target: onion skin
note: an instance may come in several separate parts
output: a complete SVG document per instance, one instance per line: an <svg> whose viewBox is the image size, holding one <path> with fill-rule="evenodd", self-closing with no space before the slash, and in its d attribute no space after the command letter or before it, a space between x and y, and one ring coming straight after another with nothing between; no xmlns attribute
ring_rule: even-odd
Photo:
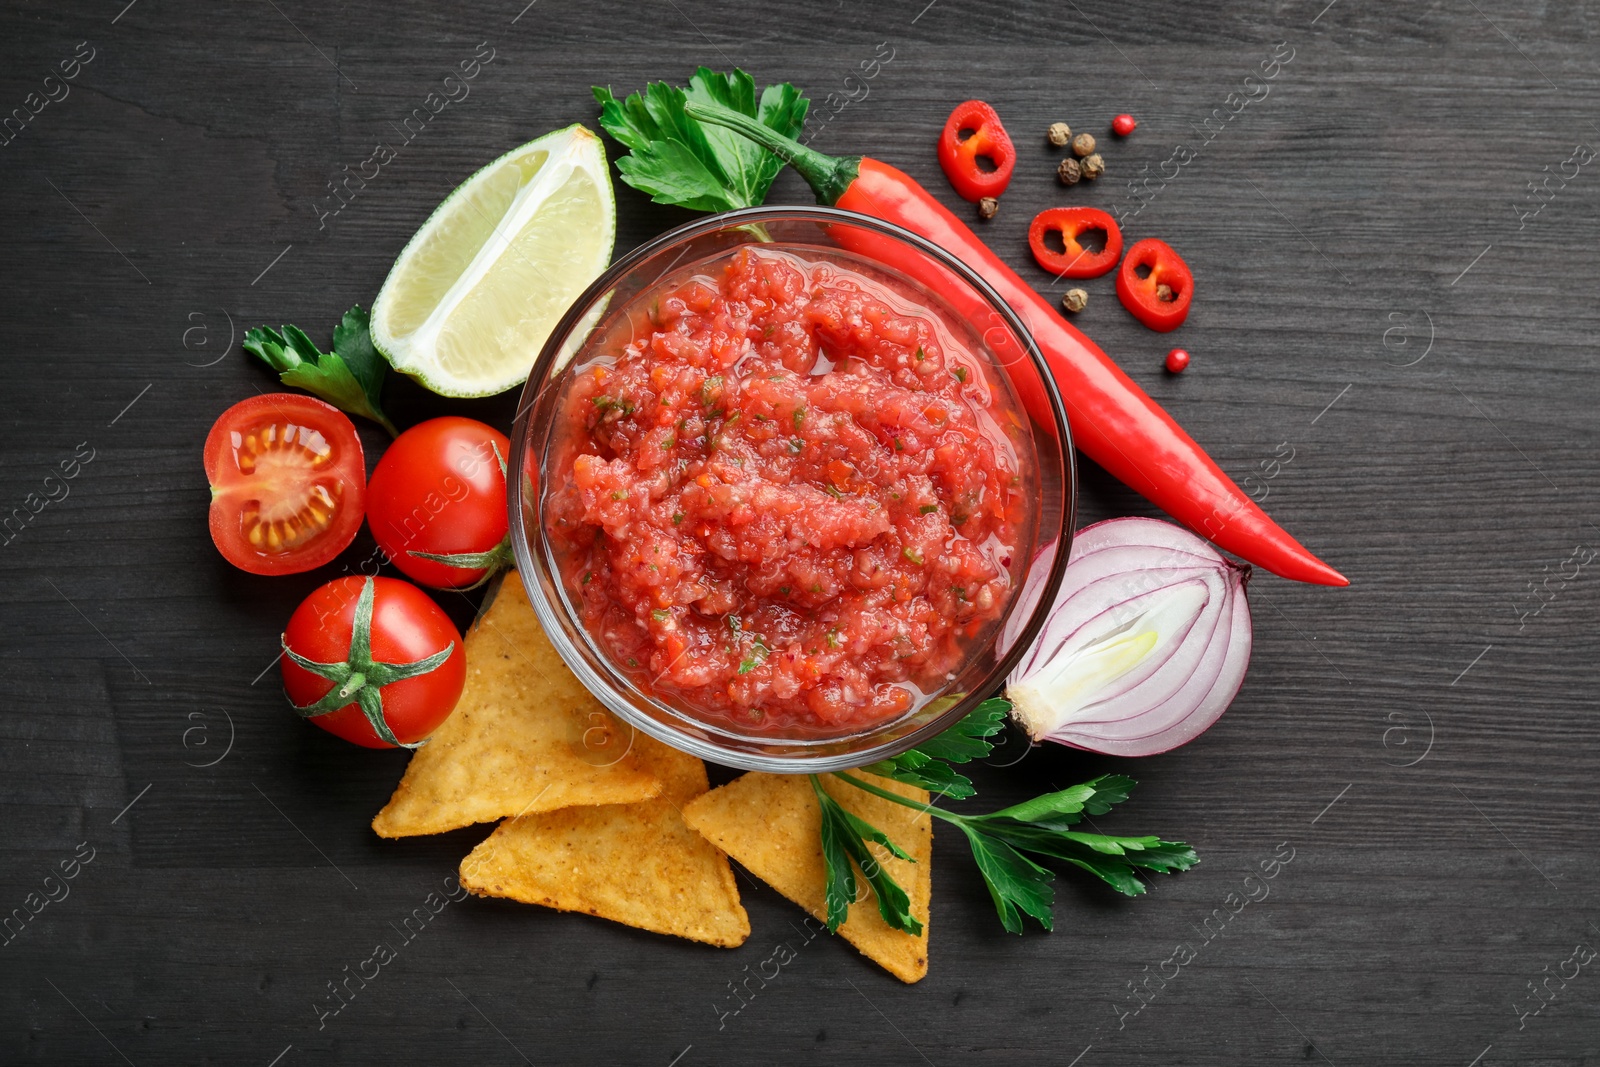
<svg viewBox="0 0 1600 1067"><path fill-rule="evenodd" d="M1078 532L1057 600L1040 634L1009 679L1007 691L1016 717L1036 742L1047 740L1109 755L1140 756L1164 752L1191 741L1221 717L1243 683L1252 647L1252 627L1245 588L1251 569L1228 560L1207 543L1181 527L1154 519L1122 518L1096 524Z"/></svg>

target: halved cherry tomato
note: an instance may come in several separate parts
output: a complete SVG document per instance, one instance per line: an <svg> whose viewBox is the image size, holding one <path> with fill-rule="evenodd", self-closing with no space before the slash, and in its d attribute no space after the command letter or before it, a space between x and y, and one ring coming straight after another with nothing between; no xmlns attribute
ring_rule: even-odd
<svg viewBox="0 0 1600 1067"><path fill-rule="evenodd" d="M1186 318L1191 305L1193 281L1189 268L1172 248L1160 240L1144 238L1129 249L1117 277L1117 293L1122 304L1144 325L1159 332L1168 332L1180 326ZM1142 279L1138 273L1141 266L1149 271ZM1164 285L1170 294L1160 291Z"/></svg>
<svg viewBox="0 0 1600 1067"><path fill-rule="evenodd" d="M452 713L465 685L465 658L461 636L447 615L420 589L399 579L350 576L329 582L312 593L293 613L283 635L282 672L286 695L301 715L331 733L367 748L416 747Z"/></svg>
<svg viewBox="0 0 1600 1067"><path fill-rule="evenodd" d="M215 422L204 445L204 467L211 490L209 524L214 543L228 561L251 574L274 575L305 572L329 562L353 541L362 521L366 483L364 454L354 426L344 413L320 400L300 394L272 393L249 398L230 407Z"/></svg>
<svg viewBox="0 0 1600 1067"><path fill-rule="evenodd" d="M1078 278L1098 277L1113 269L1121 257L1123 249L1123 237L1115 220L1107 212L1091 207L1058 207L1044 210L1034 218L1029 229L1029 244L1038 265L1059 277ZM1097 252L1083 247L1076 238L1091 230L1101 230L1105 235L1105 247ZM1060 234L1065 249L1061 252L1053 251L1046 243L1046 236L1053 231Z"/></svg>
<svg viewBox="0 0 1600 1067"><path fill-rule="evenodd" d="M957 105L947 120L938 143L938 157L941 166L956 192L966 200L975 202L986 197L999 197L1009 185L1017 157L1013 144L994 109L983 101L969 100ZM980 157L988 159L996 168L985 172L978 163ZM971 134L964 139L960 136L964 131Z"/></svg>
<svg viewBox="0 0 1600 1067"><path fill-rule="evenodd" d="M503 465L510 455L508 438L483 422L448 415L421 423L401 433L379 460L368 486L368 523L381 549L391 562L416 582L438 588L457 588L475 585L509 562L507 495Z"/></svg>

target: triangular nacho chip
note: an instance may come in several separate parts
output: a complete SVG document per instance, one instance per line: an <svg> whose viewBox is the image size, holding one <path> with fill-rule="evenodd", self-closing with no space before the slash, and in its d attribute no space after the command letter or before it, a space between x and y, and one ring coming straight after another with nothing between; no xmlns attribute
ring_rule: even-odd
<svg viewBox="0 0 1600 1067"><path fill-rule="evenodd" d="M662 783L627 752L633 729L616 721L565 666L541 627L517 573L509 572L466 636L467 682L456 710L412 757L399 787L371 824L380 837L399 837L438 833L477 823L573 806L630 803L658 795Z"/></svg>
<svg viewBox="0 0 1600 1067"><path fill-rule="evenodd" d="M703 762L640 734L635 737L634 755L665 784L660 797L635 804L579 807L516 818L503 823L461 862L460 883L477 895L503 897L562 910L582 912L640 928L726 947L737 947L751 932L727 858L684 823L681 809L689 800L706 792L708 784Z"/></svg>
<svg viewBox="0 0 1600 1067"><path fill-rule="evenodd" d="M820 841L821 813L809 781L805 775L773 775L754 771L708 793L687 805L683 811L688 824L766 883L822 921L826 918L825 867ZM931 873L932 818L926 813L878 798L830 775L822 775L823 785L847 810L881 830L917 862L895 859L875 844L867 845L909 895L911 912L923 925L923 933L915 936L892 928L882 919L869 887L857 871L858 898L838 932L868 957L907 984L926 976ZM926 791L856 771L875 784L926 806L930 796Z"/></svg>

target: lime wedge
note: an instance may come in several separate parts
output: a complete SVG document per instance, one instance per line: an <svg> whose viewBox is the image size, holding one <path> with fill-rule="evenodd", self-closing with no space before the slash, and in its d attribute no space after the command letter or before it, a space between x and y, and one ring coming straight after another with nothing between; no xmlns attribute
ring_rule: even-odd
<svg viewBox="0 0 1600 1067"><path fill-rule="evenodd" d="M372 306L371 327L374 344L393 366L436 393L451 397L480 397L499 393L522 383L560 317L609 262L615 238L615 204L605 155L599 137L582 125L569 126L522 145L481 169L451 193L403 249Z"/></svg>

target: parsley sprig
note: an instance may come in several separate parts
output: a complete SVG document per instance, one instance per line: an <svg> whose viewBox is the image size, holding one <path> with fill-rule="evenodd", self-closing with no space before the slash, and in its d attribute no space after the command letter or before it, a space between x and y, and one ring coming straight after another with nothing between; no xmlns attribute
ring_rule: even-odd
<svg viewBox="0 0 1600 1067"><path fill-rule="evenodd" d="M1052 930L1053 872L1037 859L1062 861L1094 875L1130 897L1147 892L1138 871L1185 871L1199 861L1191 846L1150 836L1116 836L1073 829L1088 816L1100 816L1127 799L1135 780L1119 774L1106 775L991 813L967 816L930 804L925 806L845 772L834 777L885 800L921 810L963 831L1006 931L1021 934L1026 915ZM822 839L828 886L828 926L836 931L856 893L855 869L859 869L875 891L881 916L892 927L917 935L922 925L910 912L907 894L889 876L866 845L875 842L900 859L910 859L879 830L843 809L811 775L823 811ZM962 798L975 795L971 782L948 765L986 756L994 747L987 739L998 731L1010 704L998 699L984 702L958 724L927 745L862 770L953 796L945 787L952 784Z"/></svg>
<svg viewBox="0 0 1600 1067"><path fill-rule="evenodd" d="M388 365L372 344L368 313L356 305L346 312L333 332L333 351L322 353L302 329L291 325L281 326L281 332L262 325L248 330L241 346L279 372L282 384L306 390L346 412L375 420L394 437L400 433L381 408L379 400Z"/></svg>
<svg viewBox="0 0 1600 1067"><path fill-rule="evenodd" d="M704 125L685 112L686 101L718 104L754 119L789 138L800 135L809 103L792 84L782 83L766 87L757 99L753 77L738 68L726 75L701 66L691 78L686 90L657 81L619 101L609 87L592 87L593 94L602 107L600 122L603 128L631 152L615 161L623 181L660 202L713 213L760 205L783 163L777 156L744 137L720 127Z"/></svg>

